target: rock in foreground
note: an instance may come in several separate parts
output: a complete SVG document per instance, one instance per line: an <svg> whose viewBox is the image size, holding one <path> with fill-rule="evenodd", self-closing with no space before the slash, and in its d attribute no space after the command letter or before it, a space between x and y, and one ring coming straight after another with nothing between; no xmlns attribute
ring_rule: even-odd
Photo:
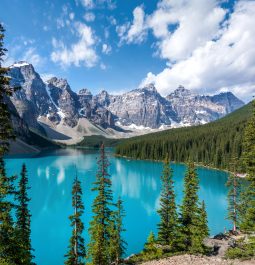
<svg viewBox="0 0 255 265"><path fill-rule="evenodd" d="M190 255L186 255L188 254L184 255L174 256L172 257L160 260L156 260L143 263L141 264L144 265L255 265L255 260L239 261L241 260L225 260L221 258L215 257L198 256Z"/></svg>

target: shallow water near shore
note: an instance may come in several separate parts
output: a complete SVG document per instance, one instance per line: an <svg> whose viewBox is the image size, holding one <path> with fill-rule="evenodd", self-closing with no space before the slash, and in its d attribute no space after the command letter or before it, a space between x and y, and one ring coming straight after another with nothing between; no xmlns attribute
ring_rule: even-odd
<svg viewBox="0 0 255 265"><path fill-rule="evenodd" d="M96 160L98 156L98 151L93 150L62 149L43 153L35 157L18 157L6 159L7 170L9 174L19 174L22 164L26 163L28 171L29 183L31 187L29 194L32 199L30 205L32 216L32 244L37 265L63 265L71 232L70 223L68 217L73 211L71 205L71 192L76 166L79 178L82 183L84 197L85 211L83 218L85 229L84 235L87 244L89 240L87 231L92 214L91 205L96 193L91 191L97 170ZM135 160L114 157L110 149L107 153L110 161L109 172L112 178L112 186L115 200L119 195L123 198L126 215L124 223L126 231L123 235L128 244L126 256L141 251L150 231L155 232L159 218L157 212L160 195L160 177L162 169L162 163L149 161ZM199 199L205 201L208 215L209 225L211 236L230 228L230 223L226 220L227 210L227 189L225 185L228 174L222 171L198 167L198 173L200 181ZM183 187L183 179L187 168L182 164L173 164L175 187L177 198L177 205L181 204Z"/></svg>

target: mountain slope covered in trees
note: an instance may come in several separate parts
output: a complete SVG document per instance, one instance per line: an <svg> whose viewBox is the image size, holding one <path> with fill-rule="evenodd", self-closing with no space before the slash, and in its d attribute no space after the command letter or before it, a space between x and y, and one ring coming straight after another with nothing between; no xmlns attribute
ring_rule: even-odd
<svg viewBox="0 0 255 265"><path fill-rule="evenodd" d="M184 162L189 160L206 165L221 168L229 169L232 158L240 159L242 154L242 145L244 129L247 122L252 113L252 104L250 103L223 118L205 125L174 129L142 136L132 138L122 141L116 148L116 154L122 156L138 159L142 159L163 160L168 152L171 160L178 162ZM239 166L239 170L243 169L240 161Z"/></svg>

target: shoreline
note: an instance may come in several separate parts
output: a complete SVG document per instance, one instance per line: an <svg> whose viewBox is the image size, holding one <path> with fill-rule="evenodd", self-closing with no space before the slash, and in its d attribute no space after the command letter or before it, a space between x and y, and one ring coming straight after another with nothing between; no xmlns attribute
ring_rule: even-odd
<svg viewBox="0 0 255 265"><path fill-rule="evenodd" d="M205 168L219 171L223 171L229 174L234 174L234 172L229 171L231 170L218 168L212 166L204 165L201 163L195 163L195 166ZM119 158L123 158L131 160L147 161L156 162L161 162L161 164L164 160L146 159L138 159L131 157L114 154L115 157ZM242 173L238 172L240 173L236 173L237 177L242 179L246 179L247 174L246 173ZM171 161L171 163L178 164L183 164L185 165L187 163L183 162Z"/></svg>

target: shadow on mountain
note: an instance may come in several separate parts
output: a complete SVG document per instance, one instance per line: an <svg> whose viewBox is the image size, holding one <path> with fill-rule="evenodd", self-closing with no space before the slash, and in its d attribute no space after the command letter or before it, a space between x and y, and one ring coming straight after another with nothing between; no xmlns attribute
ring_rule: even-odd
<svg viewBox="0 0 255 265"><path fill-rule="evenodd" d="M72 138L68 136L59 132L58 132L53 129L48 125L40 122L40 125L43 127L47 134L50 139L57 140L69 140Z"/></svg>

